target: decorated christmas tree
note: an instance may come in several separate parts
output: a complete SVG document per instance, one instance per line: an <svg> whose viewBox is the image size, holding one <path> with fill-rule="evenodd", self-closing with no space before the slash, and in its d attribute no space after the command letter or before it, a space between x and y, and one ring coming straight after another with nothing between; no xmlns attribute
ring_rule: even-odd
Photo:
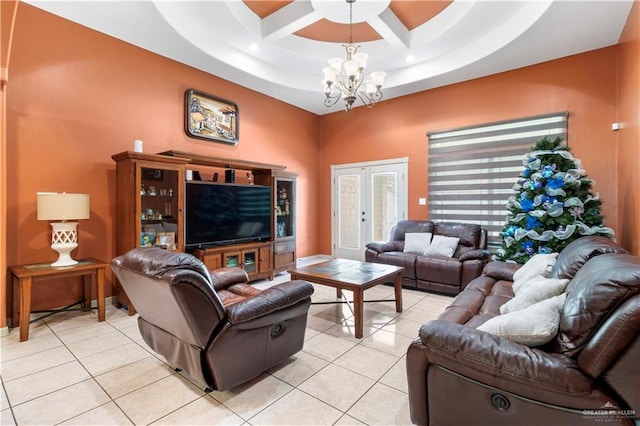
<svg viewBox="0 0 640 426"><path fill-rule="evenodd" d="M495 259L523 264L535 254L559 252L571 242L583 236L596 234L613 237L613 230L603 226L604 219L600 212L601 202L596 194L592 194L593 181L587 177L581 166L580 160L574 158L560 138L551 141L546 137L536 143L523 161L524 169L513 188L515 194L508 199L507 208L510 213L501 234L503 239L502 246L497 252Z"/></svg>

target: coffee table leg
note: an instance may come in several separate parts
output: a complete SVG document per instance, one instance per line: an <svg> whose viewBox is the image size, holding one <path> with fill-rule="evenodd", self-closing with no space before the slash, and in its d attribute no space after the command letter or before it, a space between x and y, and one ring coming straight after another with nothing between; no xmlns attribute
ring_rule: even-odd
<svg viewBox="0 0 640 426"><path fill-rule="evenodd" d="M353 291L354 299L353 303L354 307L355 327L355 338L362 338L363 336L363 291L360 287L360 289L354 289Z"/></svg>
<svg viewBox="0 0 640 426"><path fill-rule="evenodd" d="M396 312L402 312L403 308L402 303L402 274L401 272L397 274L396 273L396 277L394 281L395 296L396 308Z"/></svg>

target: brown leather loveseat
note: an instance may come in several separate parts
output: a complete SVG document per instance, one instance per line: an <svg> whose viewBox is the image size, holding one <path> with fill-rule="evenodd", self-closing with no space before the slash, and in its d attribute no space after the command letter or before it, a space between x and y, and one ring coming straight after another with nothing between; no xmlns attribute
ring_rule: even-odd
<svg viewBox="0 0 640 426"><path fill-rule="evenodd" d="M202 263L190 254L169 252L158 248L138 248L112 260L111 267L139 314L138 325L144 341L155 351L166 358L169 364L188 373L192 378L211 389L226 390L249 380L301 350L303 346L306 323L313 286L306 281L292 281L276 285L261 291L247 284L247 274L242 268L226 268L208 271Z"/></svg>
<svg viewBox="0 0 640 426"><path fill-rule="evenodd" d="M487 232L480 225L454 222L438 222L415 220L400 220L391 231L390 241L380 242L371 242L366 245L365 258L367 262L383 263L404 267L403 276L403 286L408 288L425 290L454 295L459 293L471 280L479 275L488 259L487 244ZM405 238L408 233L414 234L419 233L431 234L433 237L440 236L458 238L457 246L451 256L416 254L405 250Z"/></svg>
<svg viewBox="0 0 640 426"><path fill-rule="evenodd" d="M504 336L477 330L479 326L500 315L500 307L513 298L513 276L519 265L496 262L488 263L482 275L470 283L438 318L424 324L408 349L406 362L411 419L417 425L538 425L638 424L640 419L640 258L631 254L605 237L581 237L567 246L558 256L549 278L569 280L563 293L557 296L565 300L559 304L559 323L556 334L550 333L550 342L539 345L524 345Z"/></svg>

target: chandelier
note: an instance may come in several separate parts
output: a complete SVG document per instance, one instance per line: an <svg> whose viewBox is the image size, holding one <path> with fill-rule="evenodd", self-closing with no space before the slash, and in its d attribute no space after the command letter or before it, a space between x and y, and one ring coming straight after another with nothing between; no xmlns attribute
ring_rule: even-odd
<svg viewBox="0 0 640 426"><path fill-rule="evenodd" d="M336 104L340 98L344 99L346 112L350 110L357 98L370 109L377 102L381 100L383 95L381 91L386 72L372 72L368 80L364 80L364 73L368 57L367 53L357 53L359 45L353 43L352 37L353 17L353 3L357 0L345 0L349 5L349 24L350 28L349 43L343 45L346 51L346 61L341 58L330 58L328 67L323 68L324 77L323 84L325 96L324 105L329 108Z"/></svg>

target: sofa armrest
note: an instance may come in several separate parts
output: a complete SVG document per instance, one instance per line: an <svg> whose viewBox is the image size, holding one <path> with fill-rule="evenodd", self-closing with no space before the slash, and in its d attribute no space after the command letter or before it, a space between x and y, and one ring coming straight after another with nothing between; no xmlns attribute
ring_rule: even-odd
<svg viewBox="0 0 640 426"><path fill-rule="evenodd" d="M522 265L514 263L510 263L498 261L492 261L487 263L483 271L483 274L491 277L497 280L513 281L513 275Z"/></svg>
<svg viewBox="0 0 640 426"><path fill-rule="evenodd" d="M393 251L397 250L395 244L391 241L385 241L383 242L371 242L366 244L366 248L367 248L379 253Z"/></svg>
<svg viewBox="0 0 640 426"><path fill-rule="evenodd" d="M486 250L480 249L473 249L475 250L470 250L465 252L460 255L459 260L462 262L469 260L483 260L488 259L490 253Z"/></svg>
<svg viewBox="0 0 640 426"><path fill-rule="evenodd" d="M209 271L213 285L215 290L219 290L227 288L235 284L244 283L248 282L248 276L245 270L239 267L232 267L230 268L221 268Z"/></svg>
<svg viewBox="0 0 640 426"><path fill-rule="evenodd" d="M420 340L424 346L429 363L438 365L467 377L488 385L498 387L521 395L524 387L534 392L545 392L579 395L587 394L592 391L592 382L579 368L574 359L561 355L547 353L539 349L529 347L499 336L493 335L464 325L438 320L434 320L422 325L419 334Z"/></svg>
<svg viewBox="0 0 640 426"><path fill-rule="evenodd" d="M227 318L230 323L236 325L247 323L262 318L266 317L275 312L283 310L310 298L314 291L313 287L310 283L300 280L295 280L270 287L257 295L231 305L227 309Z"/></svg>

